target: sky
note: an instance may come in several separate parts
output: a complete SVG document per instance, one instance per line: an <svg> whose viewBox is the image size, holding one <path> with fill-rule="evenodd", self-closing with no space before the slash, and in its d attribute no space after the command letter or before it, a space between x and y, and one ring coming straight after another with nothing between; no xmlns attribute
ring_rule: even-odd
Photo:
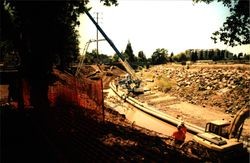
<svg viewBox="0 0 250 163"><path fill-rule="evenodd" d="M214 2L210 4L200 3L193 4L192 0L118 0L119 6L104 7L98 0L91 0L88 7L92 7L90 14L96 19L97 11L99 14L99 24L106 34L112 41L120 52L125 50L129 40L130 44L131 43L134 54L137 55L139 51L143 51L146 56L150 57L157 48L166 48L170 54L172 51L175 55L188 49L209 49L214 48L225 49L237 54L241 52L250 54L250 45L241 46L232 48L220 43L215 44L211 38L212 34L221 27L229 14L229 10L220 3ZM81 55L86 42L92 39L96 39L97 29L87 16L86 14L82 14L79 19L81 24L79 27ZM116 54L106 41L99 41L99 53L110 55ZM91 43L88 49L90 51L97 48L96 43ZM102 35L99 32L99 39L103 39Z"/></svg>

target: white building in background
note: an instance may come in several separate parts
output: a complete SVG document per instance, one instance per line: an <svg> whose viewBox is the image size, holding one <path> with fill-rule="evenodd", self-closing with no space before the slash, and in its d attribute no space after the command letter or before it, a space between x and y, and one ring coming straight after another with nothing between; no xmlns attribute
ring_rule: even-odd
<svg viewBox="0 0 250 163"><path fill-rule="evenodd" d="M233 59L233 53L229 52L228 50L212 49L189 49L185 51L185 52L188 58L189 56L190 58L193 53L197 54L198 58L198 60L211 60L215 59L224 60L228 60Z"/></svg>

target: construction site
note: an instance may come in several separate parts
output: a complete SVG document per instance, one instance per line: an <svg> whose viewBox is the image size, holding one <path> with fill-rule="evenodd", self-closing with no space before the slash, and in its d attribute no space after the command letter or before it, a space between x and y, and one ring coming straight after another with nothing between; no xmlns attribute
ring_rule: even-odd
<svg viewBox="0 0 250 163"><path fill-rule="evenodd" d="M80 59L77 65L73 65L70 71L60 71L55 65L51 73L47 91L48 105L45 109L33 106L31 101L32 97L30 83L19 75L19 70L14 67L10 68L2 63L1 68L0 102L1 106L1 162L60 162L64 163L87 162L224 162L238 161L243 162L249 162L250 141L250 100L250 64L216 63L192 63L184 65L180 63L173 63L154 65L136 70L132 68L125 58L117 49L114 44L95 21L91 15L86 11L86 13L119 57L119 66L99 64L89 65L83 63L84 55ZM182 144L177 144L174 135L181 125L186 127L185 136Z"/></svg>
<svg viewBox="0 0 250 163"><path fill-rule="evenodd" d="M117 81L126 78L127 72L115 66L95 65L83 65L77 77L72 74L61 72L55 69L53 72L54 80L53 84L49 86L50 109L39 112L28 106L28 94L25 94L26 104L26 111L18 112L15 108L15 102L7 103L8 91L8 85L1 85L1 111L3 147L8 147L2 151L7 160L11 161L11 153L19 153L22 158L24 153L23 149L34 152L33 156L24 159L29 161L35 159L41 155L47 154L49 158L67 162L90 161L101 161L105 160L114 161L168 161L190 162L217 161L218 155L227 161L233 159L243 159L244 163L249 159L245 153L249 147L249 137L250 133L249 108L249 65L191 65L188 69L181 65L171 65L167 64L144 69L135 73L136 77L140 75L141 85L145 91L139 93L129 90L122 84L115 85ZM239 135L233 135L238 147L234 147L233 142L225 142L229 146L224 152L222 144L220 150L209 147L210 154L205 155L204 146L195 148L204 155L190 152L187 148L174 146L172 134L180 121L184 121L188 129L185 142L193 142L195 135L205 132L206 124L217 120L223 120L234 124ZM166 77L172 84L168 91L161 90L159 76ZM231 74L232 80L220 87L220 82L210 85L219 79L215 77L226 78L227 74ZM201 72L206 74L206 82L200 83L196 81ZM42 147L38 151L31 151L35 144ZM244 114L235 114L240 110L246 110ZM237 153L232 159L230 154L225 153ZM24 140L20 145L17 137ZM53 151L52 155L43 150ZM21 118L17 124L15 118ZM32 131L36 131L30 135L26 135ZM209 85L215 88L208 89ZM13 130L17 127L21 130ZM202 85L205 89L200 89Z"/></svg>

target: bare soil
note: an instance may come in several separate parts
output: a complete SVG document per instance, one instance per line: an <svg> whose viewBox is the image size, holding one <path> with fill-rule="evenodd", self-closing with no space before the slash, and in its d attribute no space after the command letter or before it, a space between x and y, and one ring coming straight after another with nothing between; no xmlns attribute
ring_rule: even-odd
<svg viewBox="0 0 250 163"><path fill-rule="evenodd" d="M245 88L246 94L242 93L242 89L234 89L234 93L225 95L230 88L225 88L218 90L209 90L210 97L205 100L202 95L205 91L203 92L193 87L182 87L176 88L177 86L173 84L171 89L167 92L158 91L160 90L157 86L157 82L144 82L144 88L145 86L151 90L137 97L135 97L141 101L146 102L161 111L190 123L194 124L201 127L205 127L206 123L213 120L224 119L231 122L236 111L231 113L226 111L229 108L224 105L220 105L220 102L222 103L228 102L225 104L236 102L241 103L244 99L248 99L248 101L245 107L249 107L249 100L250 87ZM178 71L189 72L181 74L189 74L196 73L202 69L208 68L207 73L216 69L221 69L221 71L231 69L229 70L233 72L239 69L242 69L243 73L247 75L246 77L249 81L250 75L250 65L236 65L216 64L212 65L202 64L197 65L191 65L187 70L187 66L177 65L164 65L154 66L148 69L143 70L138 72L138 76L140 76L143 81L146 81L146 79L157 79L158 76L165 75L169 75L164 71L167 69L173 70L169 72ZM250 120L249 118L244 122L243 134L247 138L250 134ZM172 83L176 83L177 78L171 78ZM232 97L236 94L241 95L244 97L239 96L238 98ZM219 104L214 106L214 100ZM192 95L192 100L188 99Z"/></svg>
<svg viewBox="0 0 250 163"><path fill-rule="evenodd" d="M108 161L113 162L140 162L144 161L149 162L200 162L201 160L188 155L176 148L165 143L158 133L137 126L133 126L121 115L109 108L105 109L105 121L96 118L96 113L90 110L85 110L81 108L75 108L71 106L61 106L52 110L37 111L21 114L8 108L1 108L2 123L4 138L7 138L4 144L4 149L8 149L7 155L4 155L6 161L13 161L13 154L17 154L22 157L18 161L27 161L37 162L37 157L42 157L40 153L43 150L35 150L40 148L44 149L48 149L53 152L52 160L56 160L56 162L104 162ZM164 92L158 91L155 83L146 83L145 86L151 88L151 91L137 97L139 100L146 101L160 110L173 116L182 118L185 121L191 122L200 126L204 126L205 122L214 119L219 119L224 118L230 120L230 114L225 113L225 108L216 107L203 102L192 104L185 97L175 96L180 92L176 89L172 89L168 92ZM109 67L97 68L90 66L82 72L84 75L95 74L88 77L98 77L103 79L104 88L108 88L109 82L125 72L115 67L110 71ZM145 73L140 76L148 79L147 73L152 74L162 74L159 72L155 73L160 68L156 66L144 71L138 73ZM198 70L202 67L198 67L190 68L189 72ZM35 157L24 157L29 151ZM182 67L170 65L171 68L184 68ZM249 131L249 122L247 122L247 131ZM44 143L37 143L41 138ZM45 154L51 157L51 153L48 152ZM193 92L194 97L200 95ZM161 69L165 69L168 65L161 67ZM44 162L52 161L51 159L42 161ZM26 138L24 142L20 137ZM98 68L102 70L97 73ZM15 123L18 121L23 123ZM17 149L18 142L20 144ZM36 134L34 135L33 130Z"/></svg>
<svg viewBox="0 0 250 163"><path fill-rule="evenodd" d="M213 120L223 119L228 121L232 121L235 113L239 110L242 103L244 104L243 107L250 107L249 97L250 91L250 82L243 86L240 85L235 88L225 86L220 89L214 90L208 90L202 91L198 89L197 83L181 87L177 87L180 76L188 83L191 83L189 76L193 76L202 72L201 77L209 83L218 82L222 79L217 79L216 76L221 76L221 74L227 73L237 79L242 80L242 76L248 82L250 81L250 65L240 64L203 64L194 64L189 66L189 67L177 64L170 64L153 66L148 69L143 69L137 72L137 76L142 80L142 87L151 90L141 95L134 97L139 100L153 106L157 109L170 115L201 127L205 127L206 123ZM116 67L109 68L104 66L100 67L103 71L98 75L103 79L104 89L109 87L109 82L124 74L124 71ZM159 89L159 84L157 83L157 79L165 75L171 84L171 89L165 92ZM244 139L249 139L250 131L250 119L248 118L245 122L243 128L243 133ZM105 70L112 70L109 76L106 75ZM210 74L214 75L215 77L210 77L206 77ZM233 108L229 113L229 108ZM170 77L171 73L175 74ZM154 81L152 82L146 82L148 81Z"/></svg>
<svg viewBox="0 0 250 163"><path fill-rule="evenodd" d="M89 162L176 162L199 162L200 159L193 157L174 147L165 143L166 139L171 139L167 137L161 138L159 134L153 131L142 128L135 125L133 126L121 115L109 108L105 108L105 121L101 118L102 114L101 110L97 110L82 108L64 102L56 106L49 108L44 108L41 110L34 108L22 111L16 110L10 105L3 105L0 107L1 123L1 144L2 162L59 162L66 163ZM67 73L59 73L55 79L58 84L67 85L67 87L74 86L72 79Z"/></svg>

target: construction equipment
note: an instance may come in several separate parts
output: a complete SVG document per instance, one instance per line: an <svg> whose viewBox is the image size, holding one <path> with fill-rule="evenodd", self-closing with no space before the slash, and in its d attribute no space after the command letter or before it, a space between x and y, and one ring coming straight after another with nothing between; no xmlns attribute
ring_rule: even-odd
<svg viewBox="0 0 250 163"><path fill-rule="evenodd" d="M87 42L86 43L84 47L82 55L80 56L80 60L77 66L77 68L75 74L76 78L78 76L83 65L83 62L85 58L86 53L90 44L90 43L95 42L98 40L91 40L91 39ZM105 39L99 39L98 41L105 41Z"/></svg>
<svg viewBox="0 0 250 163"><path fill-rule="evenodd" d="M240 154L246 153L246 151L243 146L243 142L239 141L243 127L244 121L249 117L250 113L250 109L248 108L243 108L237 112L232 122L233 123L228 122L224 120L218 120L212 121L206 124L205 132L204 133L200 133L194 136L192 140L187 142L183 144L181 148L186 152L190 152L196 155L199 155L199 157L206 157L212 159L217 159L211 161L216 161L222 157L226 157L224 156L231 157L236 156Z"/></svg>
<svg viewBox="0 0 250 163"><path fill-rule="evenodd" d="M136 94L142 93L144 92L143 88L140 88L141 81L136 75L134 70L129 64L124 57L119 51L114 44L105 33L99 25L89 13L87 9L86 8L85 12L89 18L91 20L98 30L103 36L113 49L119 57L119 60L126 70L131 78L130 80L126 82L128 84L126 84L128 91Z"/></svg>

